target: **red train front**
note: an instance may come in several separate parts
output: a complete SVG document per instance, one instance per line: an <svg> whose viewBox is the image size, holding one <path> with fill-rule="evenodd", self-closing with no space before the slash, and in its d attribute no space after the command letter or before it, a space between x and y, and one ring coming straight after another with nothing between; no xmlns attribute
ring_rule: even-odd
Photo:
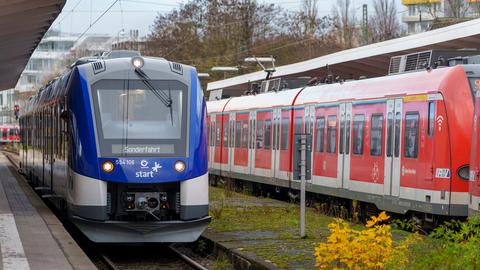
<svg viewBox="0 0 480 270"><path fill-rule="evenodd" d="M9 143L20 142L19 129L18 125L0 125L0 143L5 144L5 143Z"/></svg>
<svg viewBox="0 0 480 270"><path fill-rule="evenodd" d="M471 86L474 90L475 94L475 107L473 121L472 141L471 146L470 174L469 175L470 180L469 185L469 215L480 212L480 125L480 73L478 73L478 78L471 78L470 81Z"/></svg>
<svg viewBox="0 0 480 270"><path fill-rule="evenodd" d="M469 145L473 115L472 89L469 84L470 76L478 65L465 65L350 82L323 85L208 102L210 147L210 173L273 186L299 189L299 182L292 179L293 134L300 133L311 134L313 138L311 157L312 179L307 187L308 192L356 200L374 205L380 209L398 213L412 213L430 220L437 216L466 216L468 212L468 177L470 152Z"/></svg>

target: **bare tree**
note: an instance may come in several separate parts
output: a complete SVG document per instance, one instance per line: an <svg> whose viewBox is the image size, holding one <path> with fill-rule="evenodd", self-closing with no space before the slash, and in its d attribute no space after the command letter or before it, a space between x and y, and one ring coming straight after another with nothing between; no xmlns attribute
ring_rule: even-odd
<svg viewBox="0 0 480 270"><path fill-rule="evenodd" d="M373 39L375 42L387 40L398 37L400 34L401 28L397 16L397 11L394 0L374 0L373 4L374 10L373 14L370 19Z"/></svg>
<svg viewBox="0 0 480 270"><path fill-rule="evenodd" d="M304 27L304 34L313 37L318 27L318 23L317 19L318 15L318 0L303 0L302 11L302 16Z"/></svg>
<svg viewBox="0 0 480 270"><path fill-rule="evenodd" d="M358 40L358 30L356 26L357 19L356 21L355 11L351 0L337 0L337 4L333 8L334 20L334 24L339 36L338 42L345 48L351 48L355 46Z"/></svg>
<svg viewBox="0 0 480 270"><path fill-rule="evenodd" d="M469 5L466 0L445 0L445 12L447 16L457 18L464 18L466 15L468 11L469 7Z"/></svg>

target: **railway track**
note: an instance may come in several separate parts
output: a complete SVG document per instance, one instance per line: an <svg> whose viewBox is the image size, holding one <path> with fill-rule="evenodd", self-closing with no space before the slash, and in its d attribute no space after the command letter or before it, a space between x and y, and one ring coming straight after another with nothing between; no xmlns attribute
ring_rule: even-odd
<svg viewBox="0 0 480 270"><path fill-rule="evenodd" d="M50 209L59 219L67 230L82 249L89 257L99 269L120 270L141 269L150 270L162 269L195 270L206 270L206 268L177 249L174 245L159 244L115 245L99 245L94 243L89 240L74 226L67 220L63 219L61 215L48 200L43 200ZM19 162L17 153L3 149L0 149L15 168L19 169Z"/></svg>
<svg viewBox="0 0 480 270"><path fill-rule="evenodd" d="M153 270L158 269L199 270L206 270L208 269L181 252L172 245L166 246L167 245L150 244L152 245L131 246L108 246L100 247L98 251L104 265L109 269L114 270L144 269Z"/></svg>

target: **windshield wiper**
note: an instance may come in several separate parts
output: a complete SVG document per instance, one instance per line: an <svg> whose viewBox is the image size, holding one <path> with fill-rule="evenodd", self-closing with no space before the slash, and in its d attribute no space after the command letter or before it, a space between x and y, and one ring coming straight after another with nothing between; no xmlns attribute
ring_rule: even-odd
<svg viewBox="0 0 480 270"><path fill-rule="evenodd" d="M140 77L142 81L154 94L164 105L170 109L171 122L173 126L173 110L172 106L173 102L171 96L171 91L169 87L168 91L168 95L163 91L165 90L157 90L150 82L151 79L140 69L135 69L135 73Z"/></svg>

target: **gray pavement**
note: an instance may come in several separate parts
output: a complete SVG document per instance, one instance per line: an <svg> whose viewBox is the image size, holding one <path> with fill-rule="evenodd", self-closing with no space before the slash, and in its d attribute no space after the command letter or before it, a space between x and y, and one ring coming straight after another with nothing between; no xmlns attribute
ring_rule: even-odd
<svg viewBox="0 0 480 270"><path fill-rule="evenodd" d="M1 260L0 265L1 269L79 269L97 269L94 265L70 236L61 223L45 204L40 199L22 177L16 174L15 170L4 155L0 153L0 242Z"/></svg>

